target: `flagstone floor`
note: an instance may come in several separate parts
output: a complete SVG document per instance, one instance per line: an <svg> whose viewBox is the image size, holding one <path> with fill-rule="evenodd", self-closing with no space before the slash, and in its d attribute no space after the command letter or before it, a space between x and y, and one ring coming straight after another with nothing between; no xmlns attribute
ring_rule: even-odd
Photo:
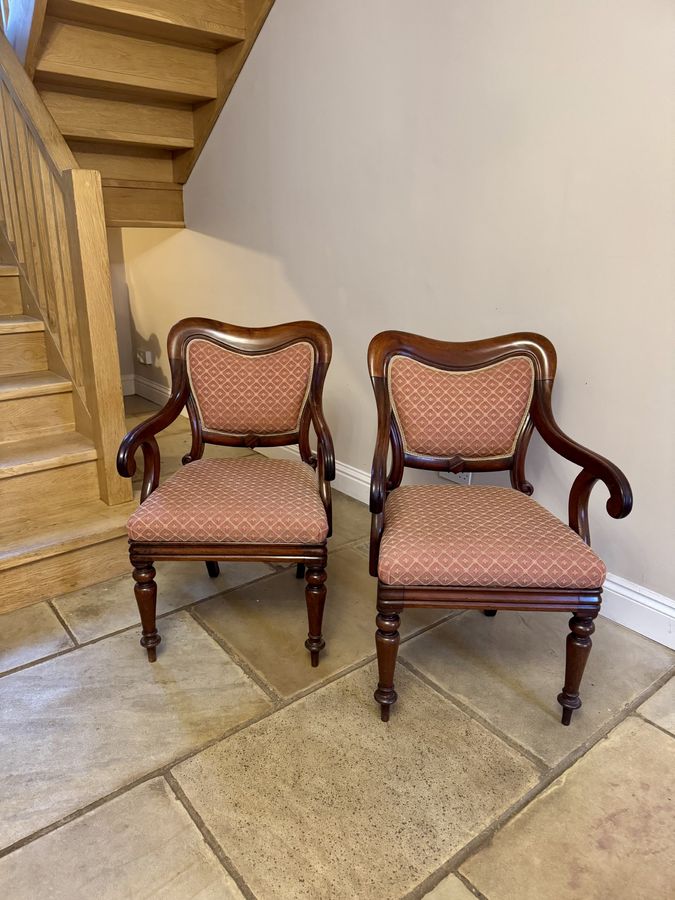
<svg viewBox="0 0 675 900"><path fill-rule="evenodd" d="M306 628L303 587L292 570L252 563L223 566L220 578L210 580L202 564L158 565L160 645L157 664L149 665L142 649L130 575L0 617L0 896L9 900L104 898L219 898L387 900L428 897L434 900L563 900L573 898L660 900L672 895L675 871L675 653L601 618L583 685L584 705L566 729L560 725L556 696L562 683L566 615L403 612L398 677L399 701L388 724L381 723L374 700L374 581L368 576L366 554L369 517L365 506L337 493L324 630L327 644L318 669L312 669L303 644ZM178 421L160 443L169 467L175 467L188 442L187 421ZM132 397L129 421L142 419L151 405Z"/></svg>

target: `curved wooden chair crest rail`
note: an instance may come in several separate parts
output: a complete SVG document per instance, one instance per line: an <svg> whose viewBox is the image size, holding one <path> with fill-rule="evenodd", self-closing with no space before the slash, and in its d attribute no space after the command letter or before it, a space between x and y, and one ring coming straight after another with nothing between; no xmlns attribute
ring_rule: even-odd
<svg viewBox="0 0 675 900"><path fill-rule="evenodd" d="M477 609L494 616L497 610L571 611L564 687L557 698L562 708L562 724L569 725L573 711L581 706L579 687L591 647L591 636L600 607L605 566L590 549L588 501L595 482L603 481L609 492L606 511L617 520L630 514L633 496L627 480L617 466L568 438L555 422L551 406L551 393L556 371L556 352L549 339L535 333L516 333L475 342L449 343L392 330L373 337L368 350L369 370L378 409L378 429L372 469L370 504L371 513L370 574L378 579L376 640L380 680L375 695L385 722L397 698L394 682L401 610L406 606ZM569 494L569 528L529 497L534 489L525 477L525 456L534 428L552 449L581 468ZM400 486L405 467L452 472L509 471L512 488L447 485Z"/></svg>
<svg viewBox="0 0 675 900"><path fill-rule="evenodd" d="M143 635L141 641L153 663L161 639L156 627L155 560L203 560L211 577L218 577L218 561L260 561L296 563L298 577L305 575L309 631L305 644L315 667L324 644L321 628L326 592L326 541L332 526L330 482L336 477L333 443L322 409L323 385L331 357L331 341L328 332L316 322L304 321L262 328L243 328L208 319L188 318L174 325L167 340L172 379L170 399L159 412L133 429L120 444L116 468L123 477L134 477L137 451L142 451L144 467L140 506L129 520L130 554ZM160 485L160 452L156 437L187 407L193 443L180 469ZM203 459L205 444L248 448L299 445L301 462L261 458ZM310 447L310 425L317 435L316 455Z"/></svg>

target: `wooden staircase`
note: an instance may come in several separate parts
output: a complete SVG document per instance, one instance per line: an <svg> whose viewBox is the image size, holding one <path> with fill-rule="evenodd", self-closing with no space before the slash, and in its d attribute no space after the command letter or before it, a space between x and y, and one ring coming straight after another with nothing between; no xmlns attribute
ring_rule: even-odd
<svg viewBox="0 0 675 900"><path fill-rule="evenodd" d="M128 571L126 519L135 506L129 484L115 472L116 449L125 430L99 175L79 169L4 36L0 40L0 611L10 610Z"/></svg>
<svg viewBox="0 0 675 900"><path fill-rule="evenodd" d="M6 33L80 166L101 172L107 224L119 226L183 226L182 188L228 96L274 0L34 0L4 0L10 5Z"/></svg>
<svg viewBox="0 0 675 900"><path fill-rule="evenodd" d="M136 505L129 482L118 477L114 460L125 429L105 226L183 226L182 189L274 0L0 0L0 301L0 613L128 572L126 520Z"/></svg>

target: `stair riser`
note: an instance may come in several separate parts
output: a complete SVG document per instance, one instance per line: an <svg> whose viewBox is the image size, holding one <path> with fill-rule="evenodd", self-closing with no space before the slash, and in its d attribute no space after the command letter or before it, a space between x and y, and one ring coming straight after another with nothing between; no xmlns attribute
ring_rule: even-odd
<svg viewBox="0 0 675 900"><path fill-rule="evenodd" d="M23 607L104 581L131 572L128 554L128 541L125 535L118 538L24 564L0 572L0 613ZM129 576L129 592L133 597L133 582Z"/></svg>
<svg viewBox="0 0 675 900"><path fill-rule="evenodd" d="M3 501L0 507L0 525L30 519L39 522L40 518L51 510L62 508L65 503L72 504L98 499L100 494L95 460L52 469L28 473L0 480L0 492Z"/></svg>
<svg viewBox="0 0 675 900"><path fill-rule="evenodd" d="M69 139L108 141L114 145L125 144L159 147L187 148L194 146L192 110L186 106L175 107L126 102L110 98L94 97L42 89L41 95L65 137Z"/></svg>
<svg viewBox="0 0 675 900"><path fill-rule="evenodd" d="M16 276L5 276L0 278L0 315L16 315L23 313L19 278Z"/></svg>
<svg viewBox="0 0 675 900"><path fill-rule="evenodd" d="M37 65L37 79L42 82L92 88L110 92L117 100L142 96L148 99L152 97L191 103L217 97L216 56L211 52L98 30L56 20L48 17L45 22L41 55Z"/></svg>
<svg viewBox="0 0 675 900"><path fill-rule="evenodd" d="M26 439L30 437L74 430L74 412L71 392L49 395L14 399L0 402L0 442Z"/></svg>
<svg viewBox="0 0 675 900"><path fill-rule="evenodd" d="M44 334L40 332L31 332L27 333L0 334L0 376L21 374L36 371L43 371L47 369L47 360Z"/></svg>

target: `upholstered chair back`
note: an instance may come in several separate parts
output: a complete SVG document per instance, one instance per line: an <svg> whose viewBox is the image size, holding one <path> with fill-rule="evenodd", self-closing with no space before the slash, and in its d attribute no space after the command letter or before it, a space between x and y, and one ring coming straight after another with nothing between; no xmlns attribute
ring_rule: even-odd
<svg viewBox="0 0 675 900"><path fill-rule="evenodd" d="M315 349L308 341L299 341L283 348L254 353L243 353L229 348L210 337L195 337L187 343L186 354L187 373L198 419L202 429L217 434L237 436L252 434L270 436L298 432L303 412L308 399L315 363Z"/></svg>
<svg viewBox="0 0 675 900"><path fill-rule="evenodd" d="M516 356L475 368L451 370L427 364L407 355L391 355L388 368L388 383L393 413L402 437L404 451L412 456L452 457L456 455L468 460L486 460L512 456L527 419L535 382L534 366L528 355Z"/></svg>

